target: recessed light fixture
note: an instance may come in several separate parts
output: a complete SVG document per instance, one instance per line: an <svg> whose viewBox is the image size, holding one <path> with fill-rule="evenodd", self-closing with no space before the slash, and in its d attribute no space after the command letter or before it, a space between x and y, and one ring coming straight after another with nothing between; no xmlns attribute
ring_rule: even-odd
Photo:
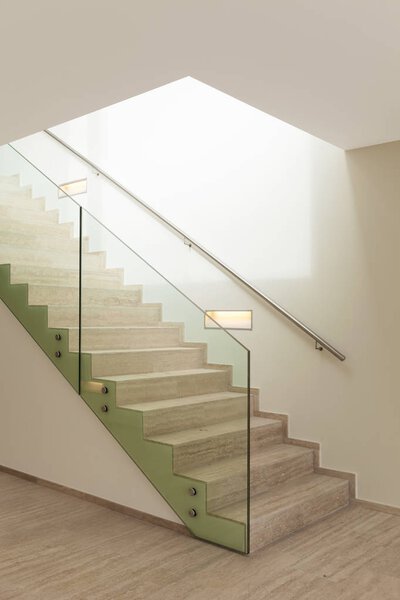
<svg viewBox="0 0 400 600"><path fill-rule="evenodd" d="M60 184L59 188L59 192L58 194L59 198L65 197L66 195L73 196L86 193L87 191L87 179L82 179Z"/></svg>
<svg viewBox="0 0 400 600"><path fill-rule="evenodd" d="M205 312L204 325L206 329L214 329L218 328L218 325L226 329L231 329L252 330L252 310L209 310Z"/></svg>

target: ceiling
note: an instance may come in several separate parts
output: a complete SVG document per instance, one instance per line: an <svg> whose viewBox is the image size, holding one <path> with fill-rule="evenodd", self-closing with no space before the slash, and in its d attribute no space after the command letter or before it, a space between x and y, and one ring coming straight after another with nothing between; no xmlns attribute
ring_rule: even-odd
<svg viewBox="0 0 400 600"><path fill-rule="evenodd" d="M189 75L321 138L345 149L400 140L400 4L397 0L230 0L36 0L0 0L0 144L65 121Z"/></svg>

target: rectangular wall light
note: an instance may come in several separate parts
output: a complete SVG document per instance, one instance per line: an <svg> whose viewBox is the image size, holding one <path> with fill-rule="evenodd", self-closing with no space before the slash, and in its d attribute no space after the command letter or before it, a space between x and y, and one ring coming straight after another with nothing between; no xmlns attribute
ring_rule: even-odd
<svg viewBox="0 0 400 600"><path fill-rule="evenodd" d="M58 197L61 198L66 196L66 195L70 196L74 196L79 194L83 194L87 192L87 179L82 179L60 184L59 188Z"/></svg>
<svg viewBox="0 0 400 600"><path fill-rule="evenodd" d="M210 329L218 328L218 325L226 329L252 330L252 310L209 310L205 312L204 324L205 328Z"/></svg>

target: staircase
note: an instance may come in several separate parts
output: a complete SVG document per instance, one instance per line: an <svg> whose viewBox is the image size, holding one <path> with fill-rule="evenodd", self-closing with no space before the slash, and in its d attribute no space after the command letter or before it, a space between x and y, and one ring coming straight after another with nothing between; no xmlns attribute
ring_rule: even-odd
<svg viewBox="0 0 400 600"><path fill-rule="evenodd" d="M232 386L232 366L207 363L207 345L184 342L184 324L163 322L161 303L143 303L143 286L125 285L123 270L107 268L105 252L89 252L89 239L82 239L82 261L85 266L81 316L79 312L79 240L74 238L72 224L59 224L58 210L45 211L45 199L32 198L31 187L20 187L18 175L0 179L0 297L21 322L120 444L147 476L195 536L243 552L254 551L347 505L349 501L349 484L346 480L317 473L315 450L288 442L281 419L254 416L253 404L248 422L248 390ZM248 424L250 433L250 479L248 475ZM248 520L248 479L250 483L250 524Z"/></svg>

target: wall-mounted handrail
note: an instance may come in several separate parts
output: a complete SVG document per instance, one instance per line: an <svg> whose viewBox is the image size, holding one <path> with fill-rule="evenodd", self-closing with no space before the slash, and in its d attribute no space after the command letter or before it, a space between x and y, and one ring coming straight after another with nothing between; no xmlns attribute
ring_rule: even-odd
<svg viewBox="0 0 400 600"><path fill-rule="evenodd" d="M177 235L182 238L184 242L194 248L213 262L221 269L229 274L258 297L264 301L314 340L316 349L325 349L341 361L345 360L345 355L343 354L314 331L295 317L280 305L254 286L248 281L218 258L158 212L142 200L135 196L131 191L94 163L52 132L48 130L44 131L47 134L93 168L97 172L113 183L117 187L132 198L138 204L171 230Z"/></svg>

